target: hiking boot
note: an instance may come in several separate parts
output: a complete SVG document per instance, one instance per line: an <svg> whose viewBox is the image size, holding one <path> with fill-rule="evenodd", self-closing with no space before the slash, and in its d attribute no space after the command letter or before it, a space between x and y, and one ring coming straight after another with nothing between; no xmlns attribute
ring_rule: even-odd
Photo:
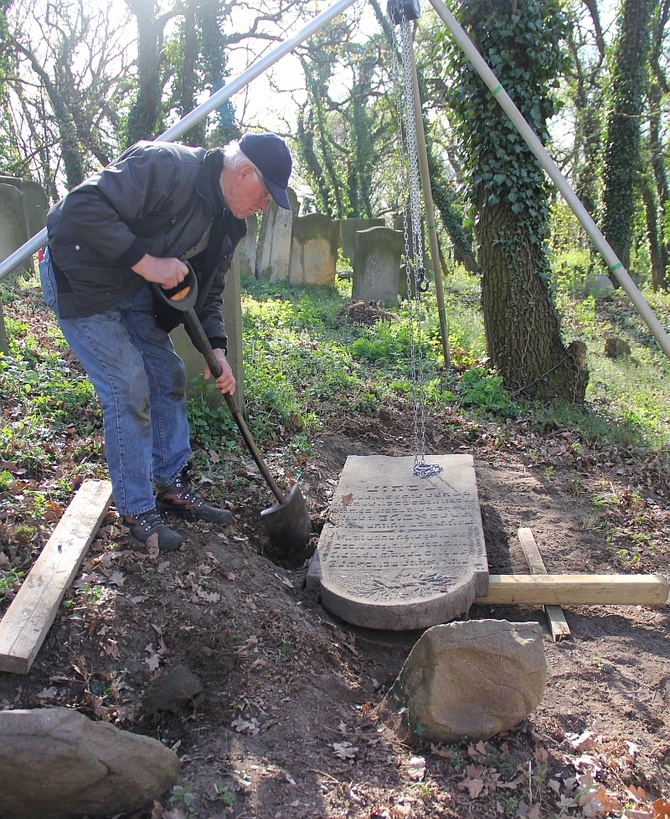
<svg viewBox="0 0 670 819"><path fill-rule="evenodd" d="M191 487L187 477L189 468L185 467L176 478L173 483L160 489L157 494L157 509L162 512L193 520L197 520L224 525L230 524L233 517L231 512L226 509L221 509L207 504Z"/></svg>
<svg viewBox="0 0 670 819"><path fill-rule="evenodd" d="M155 509L135 516L125 515L122 519L124 524L128 527L132 536L142 543L146 543L152 535L157 535L159 550L168 552L179 550L183 539L181 535L171 529L162 522L158 513Z"/></svg>

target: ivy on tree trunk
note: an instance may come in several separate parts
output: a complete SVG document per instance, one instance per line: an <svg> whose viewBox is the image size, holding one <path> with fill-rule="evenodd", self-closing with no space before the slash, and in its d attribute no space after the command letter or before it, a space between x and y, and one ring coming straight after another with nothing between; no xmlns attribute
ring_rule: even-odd
<svg viewBox="0 0 670 819"><path fill-rule="evenodd" d="M489 357L509 390L543 400L561 398L574 402L583 402L588 376L587 368L580 366L562 341L559 318L552 299L545 243L550 188L543 170L501 108L459 50L452 46L450 52L457 81L453 104L458 117L471 203L475 212L475 235L478 246L478 264L482 279L482 302ZM547 141L546 123L555 110L550 91L562 69L561 41L566 24L556 0L464 0L460 7L460 19L475 44L540 140Z"/></svg>
<svg viewBox="0 0 670 819"><path fill-rule="evenodd" d="M602 230L605 237L625 267L629 268L634 215L640 170L640 128L647 82L647 62L650 50L650 22L656 0L623 0L619 20L619 34L614 51L614 66L612 74L612 106L609 114L605 150L603 199L604 209Z"/></svg>

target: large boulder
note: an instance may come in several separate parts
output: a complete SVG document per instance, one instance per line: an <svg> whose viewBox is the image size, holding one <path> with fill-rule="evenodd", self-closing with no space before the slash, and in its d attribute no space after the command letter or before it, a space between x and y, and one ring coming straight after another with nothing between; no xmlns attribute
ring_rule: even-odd
<svg viewBox="0 0 670 819"><path fill-rule="evenodd" d="M414 646L389 694L396 707L394 712L402 714L402 728L426 741L451 744L467 739L474 741L487 740L519 723L541 702L546 678L546 660L539 623L514 623L496 620L479 620L438 625L427 630Z"/></svg>
<svg viewBox="0 0 670 819"><path fill-rule="evenodd" d="M74 710L55 708L47 709L1 711L0 716L0 815L3 819L68 819L86 814L92 817L109 816L138 810L149 806L176 782L179 772L179 760L176 754L156 740L119 729L109 723L94 722Z"/></svg>

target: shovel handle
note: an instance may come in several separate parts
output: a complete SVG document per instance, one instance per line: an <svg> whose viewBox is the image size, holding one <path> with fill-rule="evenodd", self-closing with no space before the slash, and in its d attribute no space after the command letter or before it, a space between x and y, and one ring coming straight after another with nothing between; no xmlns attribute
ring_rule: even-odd
<svg viewBox="0 0 670 819"><path fill-rule="evenodd" d="M224 398L243 438L254 460L271 490L280 504L285 502L284 495L274 479L258 450L241 413L232 395L225 393ZM222 372L222 368L214 353L210 343L193 308L184 311L185 319L197 345L204 357L214 378L218 378Z"/></svg>

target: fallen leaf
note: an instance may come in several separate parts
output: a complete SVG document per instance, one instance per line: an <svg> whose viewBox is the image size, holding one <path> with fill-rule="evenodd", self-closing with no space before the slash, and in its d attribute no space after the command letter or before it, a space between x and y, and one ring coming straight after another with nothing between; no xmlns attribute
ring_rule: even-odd
<svg viewBox="0 0 670 819"><path fill-rule="evenodd" d="M408 805L395 805L390 808L389 812L389 816L393 819L412 819L414 815L413 809Z"/></svg>
<svg viewBox="0 0 670 819"><path fill-rule="evenodd" d="M605 815L613 811L621 809L621 805L615 797L607 793L601 784L595 788L588 791L580 797L579 804L585 817L592 817L601 815Z"/></svg>
<svg viewBox="0 0 670 819"><path fill-rule="evenodd" d="M667 802L660 798L652 803L652 807L655 812L654 815L654 819L661 818L670 817L670 802Z"/></svg>
<svg viewBox="0 0 670 819"><path fill-rule="evenodd" d="M159 548L158 533L153 533L155 534L150 535L146 542L147 550L147 558L152 561L157 560L159 555L160 550Z"/></svg>
<svg viewBox="0 0 670 819"><path fill-rule="evenodd" d="M160 659L158 654L151 643L145 647L145 652L149 653L149 657L145 658L145 662L148 666L150 671L154 671L159 667L160 663Z"/></svg>
<svg viewBox="0 0 670 819"><path fill-rule="evenodd" d="M109 576L108 581L111 584L118 586L119 588L123 587L126 578L124 574L119 571L115 571Z"/></svg>
<svg viewBox="0 0 670 819"><path fill-rule="evenodd" d="M467 777L463 781L459 783L457 787L460 789L467 790L471 799L476 799L481 793L484 787L484 783L483 779Z"/></svg>
<svg viewBox="0 0 670 819"><path fill-rule="evenodd" d="M595 735L592 731L586 730L580 735L569 735L568 738L576 750L581 753L591 750L595 750L597 747L595 739Z"/></svg>
<svg viewBox="0 0 670 819"><path fill-rule="evenodd" d="M117 642L108 637L107 644L103 646L103 650L106 655L114 659L119 659L120 655Z"/></svg>
<svg viewBox="0 0 670 819"><path fill-rule="evenodd" d="M257 720L254 718L247 720L237 717L231 724L231 726L236 732L251 735L257 735L260 731L260 726Z"/></svg>
<svg viewBox="0 0 670 819"><path fill-rule="evenodd" d="M412 781L421 781L424 779L426 771L426 762L424 757L414 756L410 758L407 768L409 777Z"/></svg>
<svg viewBox="0 0 670 819"><path fill-rule="evenodd" d="M336 756L345 760L355 758L359 750L357 746L353 746L350 742L346 741L341 743L332 743L332 747Z"/></svg>
<svg viewBox="0 0 670 819"><path fill-rule="evenodd" d="M220 593L214 592L209 593L199 588L197 595L199 599L206 602L215 603L220 601L221 597Z"/></svg>

